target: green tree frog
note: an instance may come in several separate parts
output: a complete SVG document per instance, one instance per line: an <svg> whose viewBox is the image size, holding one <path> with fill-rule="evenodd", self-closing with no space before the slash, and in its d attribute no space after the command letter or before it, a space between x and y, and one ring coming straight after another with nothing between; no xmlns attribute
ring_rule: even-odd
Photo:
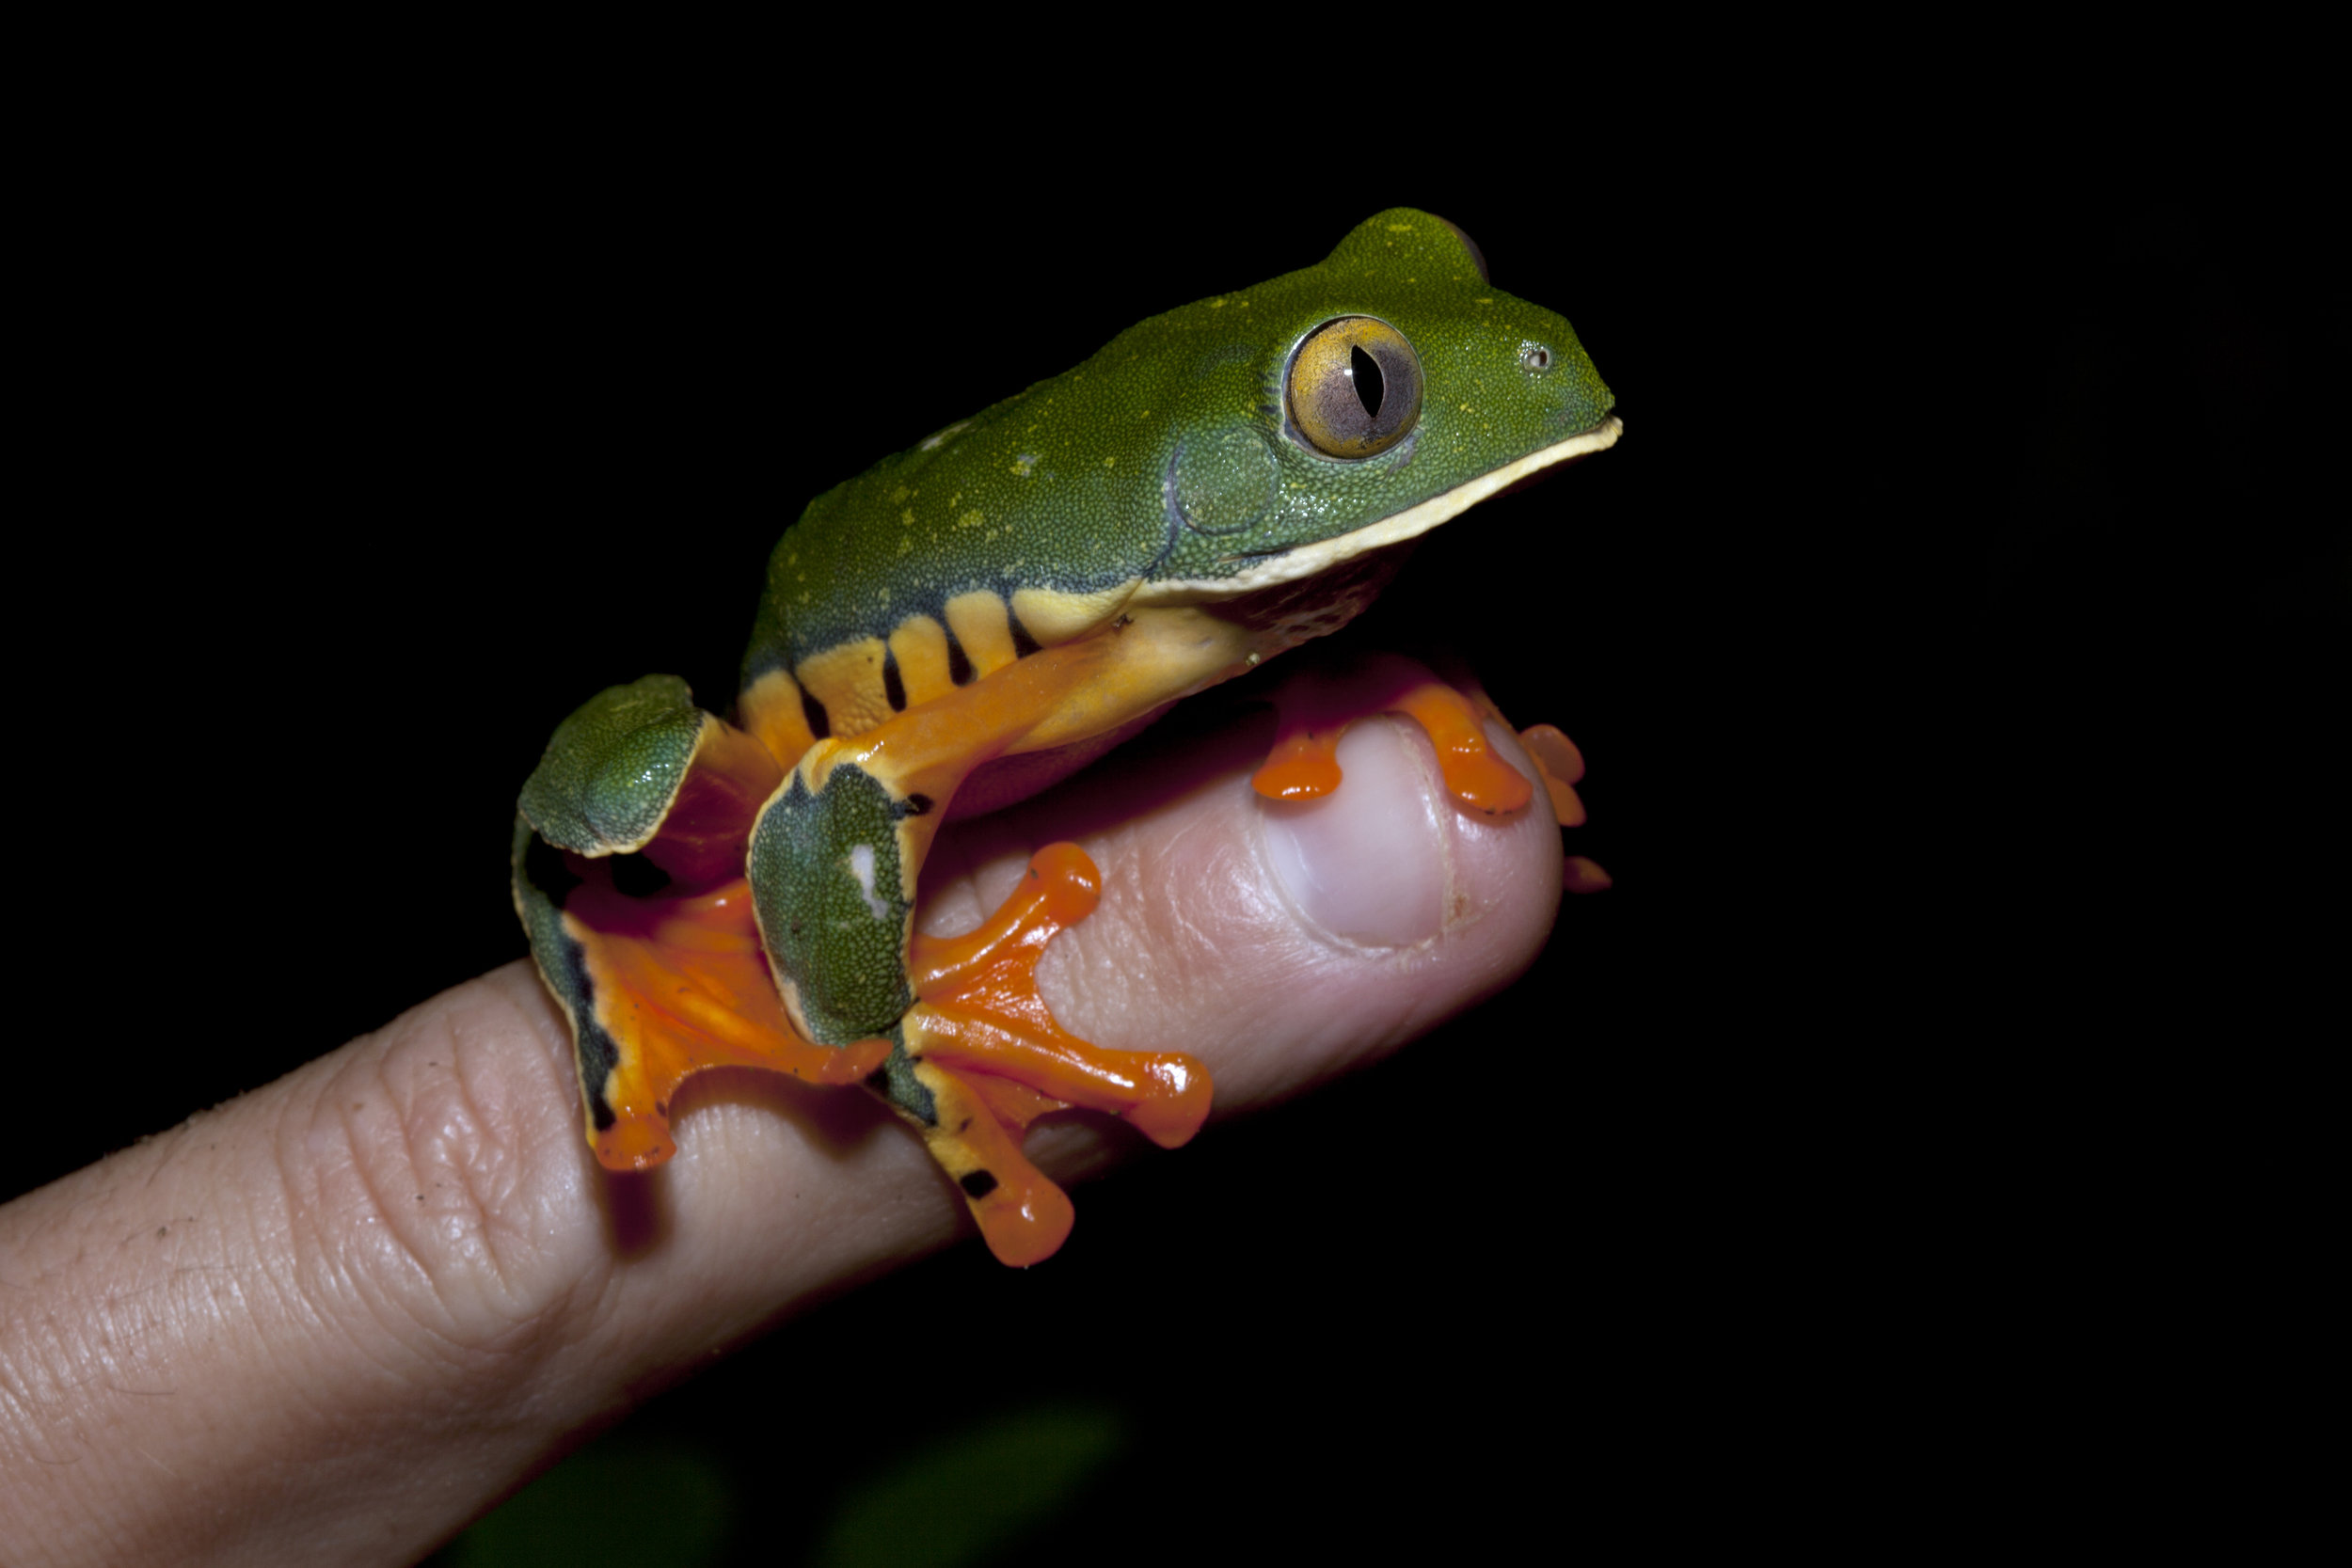
<svg viewBox="0 0 2352 1568"><path fill-rule="evenodd" d="M607 1168L642 1170L671 1156L670 1104L681 1080L706 1066L748 1065L874 1091L914 1128L967 1201L996 1257L1022 1265L1049 1257L1071 1228L1070 1201L1020 1151L1030 1120L1071 1105L1118 1115L1167 1148L1188 1140L1209 1110L1210 1078L1192 1057L1104 1051L1064 1032L1037 990L1033 970L1045 943L1099 898L1095 868L1073 844L1041 849L1015 895L973 934L934 940L913 929L917 876L940 822L1032 795L1131 736L1170 704L1344 623L1389 579L1410 540L1518 481L1614 442L1613 402L1565 318L1491 287L1476 246L1441 218L1396 208L1365 221L1319 264L1145 320L1080 365L934 435L814 499L773 550L731 722L697 709L683 681L659 674L599 693L563 723L520 794L512 889L539 969L573 1030L588 1142ZM1476 810L1519 810L1531 786L1486 750L1479 707L1418 667L1392 659L1372 709L1407 712L1432 733L1449 789ZM1282 741L1255 782L1269 796L1315 796L1338 785L1333 713L1285 712ZM1528 733L1561 820L1576 820L1574 751L1553 730Z"/></svg>

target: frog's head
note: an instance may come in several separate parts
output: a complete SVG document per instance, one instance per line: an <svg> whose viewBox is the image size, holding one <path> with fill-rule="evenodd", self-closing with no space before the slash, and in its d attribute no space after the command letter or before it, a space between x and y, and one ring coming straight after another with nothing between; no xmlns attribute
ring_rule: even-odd
<svg viewBox="0 0 2352 1568"><path fill-rule="evenodd" d="M1115 360L1125 342L1158 359L1175 404L1161 463L1168 546L1143 583L1136 602L1169 604L1228 598L1324 573L1368 552L1413 538L1530 474L1612 445L1621 431L1611 396L1565 317L1491 287L1478 248L1447 221L1402 207L1383 212L1355 229L1323 262L1247 291L1196 303L1145 324L1104 351Z"/></svg>

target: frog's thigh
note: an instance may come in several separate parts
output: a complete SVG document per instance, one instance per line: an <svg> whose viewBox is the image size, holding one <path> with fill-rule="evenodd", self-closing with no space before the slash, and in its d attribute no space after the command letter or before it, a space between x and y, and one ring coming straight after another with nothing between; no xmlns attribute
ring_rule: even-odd
<svg viewBox="0 0 2352 1568"><path fill-rule="evenodd" d="M889 1031L914 999L904 963L917 877L941 815L967 774L983 761L1023 744L1066 705L1069 691L1103 667L1107 650L1094 641L1039 653L853 737L820 740L809 749L761 811L749 843L749 876L762 935L789 1012L812 1039L845 1045Z"/></svg>
<svg viewBox="0 0 2352 1568"><path fill-rule="evenodd" d="M929 834L909 828L930 811L928 798L898 791L855 758L844 758L825 771L813 788L803 769L795 769L763 809L749 845L749 878L761 932L790 1015L810 1038L836 1046L882 1034L896 1022L914 999L904 968L904 946L915 879Z"/></svg>

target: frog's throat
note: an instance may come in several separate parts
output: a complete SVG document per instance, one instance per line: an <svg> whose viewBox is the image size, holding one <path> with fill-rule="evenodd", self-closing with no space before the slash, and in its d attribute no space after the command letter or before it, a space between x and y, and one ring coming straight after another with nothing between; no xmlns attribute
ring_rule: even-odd
<svg viewBox="0 0 2352 1568"><path fill-rule="evenodd" d="M1132 608L1157 608L1214 602L1318 575L1343 562L1381 547L1415 538L1509 486L1549 467L1609 448L1622 434L1622 420L1613 414L1596 426L1364 528L1267 558L1229 578L1146 582L1129 602Z"/></svg>

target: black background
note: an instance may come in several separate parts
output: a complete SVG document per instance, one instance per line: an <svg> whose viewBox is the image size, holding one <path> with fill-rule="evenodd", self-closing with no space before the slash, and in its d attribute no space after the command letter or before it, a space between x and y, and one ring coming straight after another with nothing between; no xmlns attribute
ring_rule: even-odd
<svg viewBox="0 0 2352 1568"><path fill-rule="evenodd" d="M412 103L353 117L280 102L135 135L46 198L30 530L50 542L20 560L18 809L37 875L24 894L10 1195L269 1079L524 951L503 888L511 797L558 719L600 686L662 669L723 700L772 538L809 495L1079 357L1140 316L1311 262L1379 206L1422 205L1475 236L1499 285L1567 313L1620 401L1621 447L1440 531L1383 612L1447 626L1517 722L1556 721L1584 748L1593 824L1571 837L1618 885L1568 906L1537 970L1499 999L1372 1071L1079 1191L1080 1230L1049 1267L1013 1275L971 1243L834 1304L647 1407L617 1439L702 1449L739 1471L740 1538L787 1558L822 1510L772 1505L775 1464L817 1492L940 1420L888 1369L929 1342L1006 1347L1007 1399L1082 1398L1121 1413L1124 1456L1031 1554L1197 1557L1267 1511L1323 1553L1436 1524L1470 1550L1531 1527L1656 1540L1771 1522L1831 1532L1905 1501L1912 1526L1994 1530L2013 1499L2140 1495L2112 1434L2151 1447L2272 1379L2253 1322L2292 1323L2306 1294L2291 1216L2318 1159L2303 1105L2343 1017L2309 1006L2344 948L2338 741L2345 654L2344 255L2296 162L2148 142L2128 123L2089 138L1953 139L1903 128L1629 117L1597 133L1498 118L1464 154L1304 162L1241 134L1183 158L842 156L836 129L744 112L525 116ZM1141 1372L1087 1362L1090 1333L1187 1348ZM1163 1516L1170 1476L1213 1500Z"/></svg>

